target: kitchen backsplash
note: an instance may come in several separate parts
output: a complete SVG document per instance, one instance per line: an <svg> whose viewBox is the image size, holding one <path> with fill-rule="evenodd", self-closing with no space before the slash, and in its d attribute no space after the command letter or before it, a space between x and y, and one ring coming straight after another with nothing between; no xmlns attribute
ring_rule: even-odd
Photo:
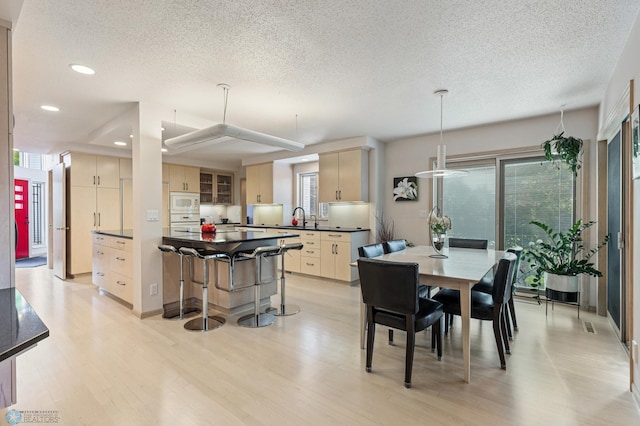
<svg viewBox="0 0 640 426"><path fill-rule="evenodd" d="M232 223L241 223L241 206L239 205L225 206L227 205L200 205L200 218L210 218L216 223L220 223L222 218L227 218Z"/></svg>
<svg viewBox="0 0 640 426"><path fill-rule="evenodd" d="M329 219L328 225L332 227L357 228L369 228L369 203L329 203L328 211Z"/></svg>

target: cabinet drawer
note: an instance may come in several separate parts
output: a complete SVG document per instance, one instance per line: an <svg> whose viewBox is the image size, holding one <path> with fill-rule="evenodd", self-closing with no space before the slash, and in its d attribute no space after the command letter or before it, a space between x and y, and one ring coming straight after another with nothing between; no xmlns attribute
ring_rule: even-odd
<svg viewBox="0 0 640 426"><path fill-rule="evenodd" d="M319 250L321 245L321 244L320 240L306 240L302 239L301 241L303 244L303 251L306 249L312 249Z"/></svg>
<svg viewBox="0 0 640 426"><path fill-rule="evenodd" d="M301 256L313 258L320 258L320 247L314 248L310 248L306 246L304 246L301 251Z"/></svg>
<svg viewBox="0 0 640 426"><path fill-rule="evenodd" d="M132 257L133 257L131 253L119 250L112 250L110 258L110 266L111 270L119 274L122 274L128 276L133 276L133 266Z"/></svg>
<svg viewBox="0 0 640 426"><path fill-rule="evenodd" d="M299 232L295 232L300 234L300 238L304 241L320 241L320 235L321 233L317 231L310 231L302 230Z"/></svg>
<svg viewBox="0 0 640 426"><path fill-rule="evenodd" d="M112 237L110 240L110 246L113 248L124 251L131 252L133 251L132 245L132 241L131 239L123 238Z"/></svg>
<svg viewBox="0 0 640 426"><path fill-rule="evenodd" d="M351 241L351 234L347 232L322 232L321 235L321 240L324 241L333 241L338 242L342 241L349 242Z"/></svg>
<svg viewBox="0 0 640 426"><path fill-rule="evenodd" d="M92 272L92 281L96 286L104 288L104 287L108 285L108 270L96 269L95 267Z"/></svg>
<svg viewBox="0 0 640 426"><path fill-rule="evenodd" d="M301 256L300 261L300 272L305 274L314 275L320 275L320 259L306 256Z"/></svg>
<svg viewBox="0 0 640 426"><path fill-rule="evenodd" d="M100 234L95 234L94 232L93 237L93 243L94 245L107 246L107 248L110 244L109 240L111 239L110 237Z"/></svg>
<svg viewBox="0 0 640 426"><path fill-rule="evenodd" d="M133 295L133 278L114 272L113 271L110 275L109 283L103 288L108 291L113 295L129 303L132 303Z"/></svg>

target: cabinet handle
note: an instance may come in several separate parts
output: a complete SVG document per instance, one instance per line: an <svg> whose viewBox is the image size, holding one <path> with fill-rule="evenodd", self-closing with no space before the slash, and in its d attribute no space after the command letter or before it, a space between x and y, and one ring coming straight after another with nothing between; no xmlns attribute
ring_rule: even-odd
<svg viewBox="0 0 640 426"><path fill-rule="evenodd" d="M100 276L104 276L105 274L101 272L97 272L96 275Z"/></svg>
<svg viewBox="0 0 640 426"><path fill-rule="evenodd" d="M104 252L98 250L97 249L96 254L101 255L105 254L104 253Z"/></svg>
<svg viewBox="0 0 640 426"><path fill-rule="evenodd" d="M97 184L100 185L100 176L98 176L97 179Z"/></svg>
<svg viewBox="0 0 640 426"><path fill-rule="evenodd" d="M335 244L335 253L337 256L338 252L338 246L339 245Z"/></svg>
<svg viewBox="0 0 640 426"><path fill-rule="evenodd" d="M93 185L96 185L96 177L94 174L93 179Z"/></svg>
<svg viewBox="0 0 640 426"><path fill-rule="evenodd" d="M127 259L125 258L116 257L116 260L123 261L124 261Z"/></svg>
<svg viewBox="0 0 640 426"><path fill-rule="evenodd" d="M328 234L328 236L336 238L342 238L343 235L339 234Z"/></svg>
<svg viewBox="0 0 640 426"><path fill-rule="evenodd" d="M96 214L94 211L93 216L93 225L95 228L96 224Z"/></svg>
<svg viewBox="0 0 640 426"><path fill-rule="evenodd" d="M305 243L309 245L313 245L316 243L312 241L308 241L308 242Z"/></svg>
<svg viewBox="0 0 640 426"><path fill-rule="evenodd" d="M120 241L116 241L117 244L121 244L122 245L126 244L126 242Z"/></svg>
<svg viewBox="0 0 640 426"><path fill-rule="evenodd" d="M307 253L309 253L313 254L315 252L311 250L306 250Z"/></svg>
<svg viewBox="0 0 640 426"><path fill-rule="evenodd" d="M102 214L98 213L98 226L100 226L101 222L101 215Z"/></svg>
<svg viewBox="0 0 640 426"><path fill-rule="evenodd" d="M117 285L126 286L126 282L125 282L118 280L116 282Z"/></svg>
<svg viewBox="0 0 640 426"><path fill-rule="evenodd" d="M313 266L316 264L312 263L306 262L306 265L309 266Z"/></svg>
<svg viewBox="0 0 640 426"><path fill-rule="evenodd" d="M338 192L336 189L335 194L335 199L338 200Z"/></svg>

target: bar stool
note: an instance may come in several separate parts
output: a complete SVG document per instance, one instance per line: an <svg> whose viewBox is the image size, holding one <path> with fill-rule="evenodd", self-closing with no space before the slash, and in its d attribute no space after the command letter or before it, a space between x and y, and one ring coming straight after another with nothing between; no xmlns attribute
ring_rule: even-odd
<svg viewBox="0 0 640 426"><path fill-rule="evenodd" d="M201 284L203 288L202 309L202 316L193 319L184 324L184 329L191 331L209 331L220 327L227 321L219 316L209 316L208 311L208 292L209 270L209 264L208 260L219 257L219 253L205 252L202 253L192 248L182 247L178 251L186 256L189 262L197 257L203 261L203 281L201 282L195 280L193 276L192 269L193 263L191 263L190 272L191 281L197 284Z"/></svg>
<svg viewBox="0 0 640 426"><path fill-rule="evenodd" d="M280 251L280 246L266 246L257 248L250 254L246 254L243 256L254 258L256 259L256 277L254 287L254 313L242 317L238 319L238 325L245 327L254 328L268 326L275 322L275 316L270 312L260 313L260 286L263 284L262 279L262 260L266 257L278 255Z"/></svg>
<svg viewBox="0 0 640 426"><path fill-rule="evenodd" d="M179 319L181 320L192 314L198 314L202 311L198 307L192 306L184 306L184 278L183 255L178 249L171 245L159 245L158 249L164 253L171 253L179 256L180 267L179 290L179 306L177 310L174 308L166 310L163 314L163 318L168 319Z"/></svg>
<svg viewBox="0 0 640 426"><path fill-rule="evenodd" d="M290 250L300 250L303 248L303 244L299 242L295 243L284 244L280 246L281 262L281 267L280 290L281 301L279 309L272 307L267 311L277 316L289 316L297 313L301 310L298 305L290 304L289 305L285 304L285 255Z"/></svg>

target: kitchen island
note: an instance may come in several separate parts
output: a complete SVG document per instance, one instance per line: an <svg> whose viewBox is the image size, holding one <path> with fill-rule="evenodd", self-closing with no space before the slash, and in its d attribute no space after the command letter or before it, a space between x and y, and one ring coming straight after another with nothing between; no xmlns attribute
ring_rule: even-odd
<svg viewBox="0 0 640 426"><path fill-rule="evenodd" d="M219 231L215 233L201 233L198 228L167 229L162 239L163 243L177 248L186 247L202 251L221 253L221 257L208 260L210 269L209 280L209 302L212 308L224 313L233 314L251 310L254 305L254 294L253 289L256 279L256 260L245 256L259 247L278 245L282 239L297 238L297 233L279 233L232 231ZM175 309L179 302L179 256L171 253L163 253L163 305L165 312ZM185 285L185 303L198 306L202 303L201 299L202 287L193 282L203 282L203 259L192 259L190 264L186 260L184 265ZM277 272L278 256L263 259L262 270L262 278L263 284L261 290L261 305L270 306L270 296L277 293Z"/></svg>

